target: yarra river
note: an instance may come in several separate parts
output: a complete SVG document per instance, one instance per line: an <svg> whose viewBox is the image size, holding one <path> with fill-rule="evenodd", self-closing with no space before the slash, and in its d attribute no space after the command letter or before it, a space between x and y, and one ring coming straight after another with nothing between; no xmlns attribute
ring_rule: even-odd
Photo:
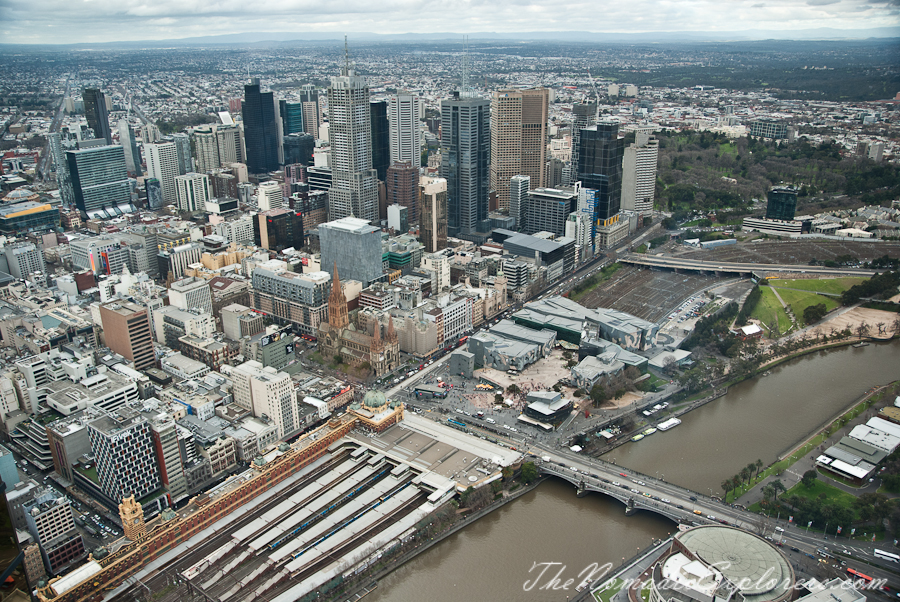
<svg viewBox="0 0 900 602"><path fill-rule="evenodd" d="M539 568L531 570L535 563L554 562L566 565L565 578L574 578L591 563L618 565L657 538L664 537L676 528L670 520L645 512L627 518L621 503L599 494L577 499L572 485L551 479L412 560L380 582L378 589L366 598L372 602L457 602L461 600L563 601L575 591L538 591L549 575L530 591L524 591L523 585L537 576ZM682 424L667 433L660 432L637 443L626 443L603 458L653 476L664 475L666 480L704 493L722 495L718 484L758 458L767 465L858 399L868 388L900 378L900 340L861 348L847 347L808 355L773 368L769 375L734 385L725 396L682 417Z"/></svg>

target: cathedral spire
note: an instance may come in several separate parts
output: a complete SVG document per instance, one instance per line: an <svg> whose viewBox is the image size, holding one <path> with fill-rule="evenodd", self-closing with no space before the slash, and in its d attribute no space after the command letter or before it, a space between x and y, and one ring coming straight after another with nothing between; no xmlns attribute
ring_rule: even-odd
<svg viewBox="0 0 900 602"><path fill-rule="evenodd" d="M334 265L332 288L328 302L328 319L330 326L336 329L346 328L349 324L347 301L342 289L339 278L336 261Z"/></svg>
<svg viewBox="0 0 900 602"><path fill-rule="evenodd" d="M394 327L393 318L391 314L389 314L389 318L387 334L386 338L390 343L396 342L397 338L397 334Z"/></svg>

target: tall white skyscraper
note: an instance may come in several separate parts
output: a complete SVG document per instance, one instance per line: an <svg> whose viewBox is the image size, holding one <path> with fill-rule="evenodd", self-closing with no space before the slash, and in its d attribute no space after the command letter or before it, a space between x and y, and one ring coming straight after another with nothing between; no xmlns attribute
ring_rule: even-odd
<svg viewBox="0 0 900 602"><path fill-rule="evenodd" d="M328 136L331 148L332 183L329 192L329 219L334 220L349 216L372 221L378 219L378 200L377 173L372 167L372 144L370 114L369 88L364 77L357 75L346 60L340 76L333 76L327 91L329 118Z"/></svg>
<svg viewBox="0 0 900 602"><path fill-rule="evenodd" d="M655 193L659 146L658 140L650 135L648 131L637 130L636 135L636 141L624 149L622 178L621 209L635 211L644 215L648 215L652 212Z"/></svg>
<svg viewBox="0 0 900 602"><path fill-rule="evenodd" d="M185 175L175 177L177 200L179 210L185 212L204 211L206 207L206 202L211 199L211 194L208 175L204 174L194 173L190 173Z"/></svg>
<svg viewBox="0 0 900 602"><path fill-rule="evenodd" d="M530 176L517 175L510 178L510 195L509 216L515 218L516 222L515 226L517 230L521 230L525 227L523 221L527 195L530 189L531 180Z"/></svg>
<svg viewBox="0 0 900 602"><path fill-rule="evenodd" d="M159 179L164 203L173 204L177 202L177 192L174 178L179 175L179 166L176 146L174 142L145 144L145 157L149 176Z"/></svg>
<svg viewBox="0 0 900 602"><path fill-rule="evenodd" d="M391 163L409 162L414 166L419 166L421 159L421 138L419 128L422 110L422 102L419 97L408 94L399 94L390 98L388 110L390 139L390 147Z"/></svg>
<svg viewBox="0 0 900 602"><path fill-rule="evenodd" d="M226 125L217 125L216 130L218 141L219 160L223 166L229 163L244 163L246 160L246 155L243 131L239 126L231 124Z"/></svg>
<svg viewBox="0 0 900 602"><path fill-rule="evenodd" d="M157 142L161 139L161 133L158 127L152 123L141 126L140 131L143 144L147 144Z"/></svg>
<svg viewBox="0 0 900 602"><path fill-rule="evenodd" d="M282 186L278 182L272 181L268 181L260 184L258 188L258 208L262 211L281 208L284 202L284 198Z"/></svg>

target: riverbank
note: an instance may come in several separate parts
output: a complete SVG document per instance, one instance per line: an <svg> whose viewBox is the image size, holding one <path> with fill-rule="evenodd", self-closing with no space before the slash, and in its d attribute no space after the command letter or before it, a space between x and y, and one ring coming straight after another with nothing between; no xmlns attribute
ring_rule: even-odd
<svg viewBox="0 0 900 602"><path fill-rule="evenodd" d="M761 489L774 477L780 477L788 489L802 479L802 474L787 471L792 466L808 459L814 465L814 458L829 439L841 435L842 428L848 430L854 426L853 420L857 418L875 403L880 402L885 392L896 392L900 386L900 381L893 381L887 384L873 387L819 427L806 435L784 453L778 456L777 460L759 473L740 494L733 498L732 503L749 494L744 500L744 505L748 506L762 499ZM828 480L840 484L836 480L828 478ZM852 488L861 492L862 488ZM842 489L850 488L843 484ZM790 476L785 476L785 471Z"/></svg>
<svg viewBox="0 0 900 602"><path fill-rule="evenodd" d="M695 393L682 401L673 401L673 410L665 414L665 418L678 418L726 395L730 388L747 380L763 376L772 369L786 362L817 352L857 345L861 342L877 344L882 343L890 343L897 335L887 339L860 338L856 337L845 340L821 344L798 350L787 355L781 356L768 361L746 375L726 382L718 386ZM627 433L623 433L614 441L589 453L594 457L600 457L631 441L631 437L647 429L647 424L641 424L638 412L640 408L636 408L629 413L617 416L597 425L592 426L591 430L599 430L618 420L628 417L639 417L635 421L636 427ZM657 402L666 401L679 394L675 393L667 397L657 398ZM569 439L568 446L573 443L572 438L579 435L575 435ZM820 427L813 432L821 430ZM826 422L822 426L830 423Z"/></svg>
<svg viewBox="0 0 900 602"><path fill-rule="evenodd" d="M321 600L332 602L361 598L377 587L377 583L406 563L435 546L466 527L535 489L550 477L539 477L529 485L523 485L482 509L470 514L454 523L446 530L428 539L428 541L416 542L415 538L410 541L411 548L396 550L399 555L376 565L374 574L368 569L355 578L351 589L341 588L341 590Z"/></svg>

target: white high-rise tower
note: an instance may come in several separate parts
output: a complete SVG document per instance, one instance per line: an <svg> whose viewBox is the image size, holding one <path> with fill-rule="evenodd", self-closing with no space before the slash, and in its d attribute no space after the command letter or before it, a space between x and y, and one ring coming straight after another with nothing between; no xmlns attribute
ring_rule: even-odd
<svg viewBox="0 0 900 602"><path fill-rule="evenodd" d="M372 167L372 144L370 114L369 88L364 77L358 75L351 69L348 54L341 75L333 77L327 91L329 118L328 132L331 151L332 184L329 190L329 219L334 220L349 216L373 221L378 218L378 200L377 173Z"/></svg>
<svg viewBox="0 0 900 602"><path fill-rule="evenodd" d="M509 215L516 220L515 226L516 230L524 230L524 217L526 202L526 198L531 187L531 180L530 176L516 175L511 178L510 183L510 194Z"/></svg>
<svg viewBox="0 0 900 602"><path fill-rule="evenodd" d="M624 149L622 178L621 209L626 210L632 210L646 216L652 212L655 193L659 146L658 140L650 135L648 131L637 130L636 135L636 142Z"/></svg>
<svg viewBox="0 0 900 602"><path fill-rule="evenodd" d="M410 162L410 164L416 166L420 165L421 141L419 126L422 111L420 98L409 94L399 94L390 98L388 111L390 128L390 151L392 163Z"/></svg>
<svg viewBox="0 0 900 602"><path fill-rule="evenodd" d="M176 146L174 142L165 142L167 143L145 144L147 170L150 177L159 179L164 203L174 205L177 201L177 192L174 178L179 175L179 164Z"/></svg>

